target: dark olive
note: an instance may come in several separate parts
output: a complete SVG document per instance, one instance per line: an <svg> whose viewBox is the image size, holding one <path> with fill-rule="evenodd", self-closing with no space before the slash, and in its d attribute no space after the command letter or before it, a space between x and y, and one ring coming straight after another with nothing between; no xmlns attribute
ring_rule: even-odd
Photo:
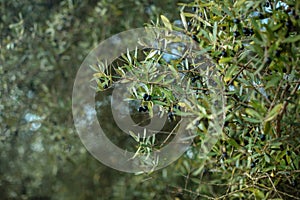
<svg viewBox="0 0 300 200"><path fill-rule="evenodd" d="M197 42L199 43L200 42L197 36L196 35L192 35L192 39Z"/></svg>
<svg viewBox="0 0 300 200"><path fill-rule="evenodd" d="M256 164L254 163L256 162L252 162L250 165L251 168L254 168Z"/></svg>
<svg viewBox="0 0 300 200"><path fill-rule="evenodd" d="M239 49L239 50L243 50L245 46L242 44L240 48Z"/></svg>
<svg viewBox="0 0 300 200"><path fill-rule="evenodd" d="M143 108L144 113L145 112L149 110L148 108L149 107L145 105Z"/></svg>
<svg viewBox="0 0 300 200"><path fill-rule="evenodd" d="M148 99L147 97L146 101L150 101L152 97L150 96L152 95L148 95Z"/></svg>
<svg viewBox="0 0 300 200"><path fill-rule="evenodd" d="M268 3L267 1L264 5L264 7L269 7L270 5L269 1Z"/></svg>
<svg viewBox="0 0 300 200"><path fill-rule="evenodd" d="M248 28L244 27L242 30L243 34L247 36L250 35L250 32Z"/></svg>
<svg viewBox="0 0 300 200"><path fill-rule="evenodd" d="M288 72L287 71L286 68L283 68L282 71L284 73Z"/></svg>
<svg viewBox="0 0 300 200"><path fill-rule="evenodd" d="M178 105L177 108L180 112L181 109L181 106Z"/></svg>
<svg viewBox="0 0 300 200"><path fill-rule="evenodd" d="M227 53L224 49L221 53L222 58L223 57L226 57L227 55Z"/></svg>
<svg viewBox="0 0 300 200"><path fill-rule="evenodd" d="M267 57L266 62L266 64L270 64L272 61L273 60L269 57Z"/></svg>
<svg viewBox="0 0 300 200"><path fill-rule="evenodd" d="M291 21L287 21L286 20L285 25L288 29L291 29L293 25Z"/></svg>
<svg viewBox="0 0 300 200"><path fill-rule="evenodd" d="M247 139L244 139L243 141L245 146L247 146L249 143Z"/></svg>
<svg viewBox="0 0 300 200"><path fill-rule="evenodd" d="M240 20L236 18L232 21L236 24L239 24L240 22Z"/></svg>
<svg viewBox="0 0 300 200"><path fill-rule="evenodd" d="M200 79L201 78L197 75L198 76L194 76L191 80L192 84L193 83Z"/></svg>
<svg viewBox="0 0 300 200"><path fill-rule="evenodd" d="M296 15L296 13L294 9L292 9L291 11L290 9L290 14L295 17Z"/></svg>
<svg viewBox="0 0 300 200"><path fill-rule="evenodd" d="M253 35L254 34L254 30L252 29L253 28L249 29L249 35Z"/></svg>
<svg viewBox="0 0 300 200"><path fill-rule="evenodd" d="M144 109L141 105L138 109L138 112L140 112L144 111Z"/></svg>
<svg viewBox="0 0 300 200"><path fill-rule="evenodd" d="M146 92L143 96L144 101L150 101L151 99L151 95L148 95Z"/></svg>
<svg viewBox="0 0 300 200"><path fill-rule="evenodd" d="M266 17L261 13L259 13L258 16L259 19L264 19Z"/></svg>
<svg viewBox="0 0 300 200"><path fill-rule="evenodd" d="M240 33L238 31L234 31L233 34L234 37L236 37L240 36Z"/></svg>
<svg viewBox="0 0 300 200"><path fill-rule="evenodd" d="M148 94L146 92L143 96L144 101L146 98L148 98Z"/></svg>
<svg viewBox="0 0 300 200"><path fill-rule="evenodd" d="M171 122L174 121L174 113L173 112L169 112L168 115L169 122L170 120Z"/></svg>
<svg viewBox="0 0 300 200"><path fill-rule="evenodd" d="M280 50L276 50L275 52L275 56L278 57L280 56L281 52Z"/></svg>
<svg viewBox="0 0 300 200"><path fill-rule="evenodd" d="M264 141L266 139L265 134L261 134L260 137L261 141Z"/></svg>
<svg viewBox="0 0 300 200"><path fill-rule="evenodd" d="M181 108L179 105L175 105L174 104L173 109L178 110L179 110L180 112ZM174 110L174 112L175 112L175 111Z"/></svg>

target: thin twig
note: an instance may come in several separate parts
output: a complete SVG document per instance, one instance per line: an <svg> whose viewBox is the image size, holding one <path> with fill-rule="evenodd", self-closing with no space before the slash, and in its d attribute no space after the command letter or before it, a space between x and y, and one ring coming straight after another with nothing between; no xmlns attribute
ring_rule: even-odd
<svg viewBox="0 0 300 200"><path fill-rule="evenodd" d="M271 111L275 104L276 100L279 95L280 89L282 85L283 80L282 78L279 84L279 85L276 90L275 95L271 104L268 110L268 113Z"/></svg>
<svg viewBox="0 0 300 200"><path fill-rule="evenodd" d="M282 200L283 198L282 197L277 190L273 182L268 173L266 173L267 176L274 190L279 196Z"/></svg>
<svg viewBox="0 0 300 200"><path fill-rule="evenodd" d="M173 135L175 130L178 126L182 120L182 118L176 125L174 128L167 137L162 143L160 146L161 147L168 141L171 136L172 135Z"/></svg>
<svg viewBox="0 0 300 200"><path fill-rule="evenodd" d="M293 90L288 98L284 101L283 106L278 116L277 115L276 126L276 132L279 133L280 133L281 129L281 123L280 123L286 110L289 100L291 100L291 99L298 89L300 84L299 81Z"/></svg>

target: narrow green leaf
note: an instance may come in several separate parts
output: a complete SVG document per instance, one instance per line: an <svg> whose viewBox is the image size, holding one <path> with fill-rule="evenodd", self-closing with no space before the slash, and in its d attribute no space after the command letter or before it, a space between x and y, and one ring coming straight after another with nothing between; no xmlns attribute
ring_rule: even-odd
<svg viewBox="0 0 300 200"><path fill-rule="evenodd" d="M213 42L215 43L217 40L217 26L218 28L217 22L214 23L213 34Z"/></svg>
<svg viewBox="0 0 300 200"><path fill-rule="evenodd" d="M231 62L233 58L231 57L224 57L226 58L222 58L219 60L219 64Z"/></svg>
<svg viewBox="0 0 300 200"><path fill-rule="evenodd" d="M160 16L164 25L167 29L172 30L172 25L168 19L168 18L163 15Z"/></svg>
<svg viewBox="0 0 300 200"><path fill-rule="evenodd" d="M270 157L265 153L264 152L264 157L266 162L269 163L270 163Z"/></svg>
<svg viewBox="0 0 300 200"><path fill-rule="evenodd" d="M150 52L147 56L145 60L148 60L156 55L158 51L156 50L154 50Z"/></svg>
<svg viewBox="0 0 300 200"><path fill-rule="evenodd" d="M127 49L127 57L130 64L132 63L131 55L130 54L129 49Z"/></svg>
<svg viewBox="0 0 300 200"><path fill-rule="evenodd" d="M298 36L293 36L289 37L284 40L283 39L283 43L292 43L296 42L300 40L300 35L296 35Z"/></svg>
<svg viewBox="0 0 300 200"><path fill-rule="evenodd" d="M273 120L279 113L283 106L282 102L281 104L276 105L267 115L265 118L265 122L267 122Z"/></svg>
<svg viewBox="0 0 300 200"><path fill-rule="evenodd" d="M233 139L231 137L228 141L229 145L230 144L237 149L240 149L241 146Z"/></svg>
<svg viewBox="0 0 300 200"><path fill-rule="evenodd" d="M264 126L264 134L270 134L271 130L271 126L270 122L266 122Z"/></svg>
<svg viewBox="0 0 300 200"><path fill-rule="evenodd" d="M279 85L278 84L282 78L279 76L275 76L270 80L268 81L265 88L263 89L267 89L271 87L275 87Z"/></svg>
<svg viewBox="0 0 300 200"><path fill-rule="evenodd" d="M186 20L185 14L182 12L180 14L181 20L186 31L188 28L188 26Z"/></svg>
<svg viewBox="0 0 300 200"><path fill-rule="evenodd" d="M244 111L247 113L247 114L257 119L262 119L262 116L256 111L252 109L248 108Z"/></svg>

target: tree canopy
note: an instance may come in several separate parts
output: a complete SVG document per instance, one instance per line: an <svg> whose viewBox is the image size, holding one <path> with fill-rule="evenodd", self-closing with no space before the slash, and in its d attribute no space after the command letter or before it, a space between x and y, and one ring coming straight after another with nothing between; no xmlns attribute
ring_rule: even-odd
<svg viewBox="0 0 300 200"><path fill-rule="evenodd" d="M214 1L205 0L185 1L84 0L11 1L0 0L1 17L0 22L1 35L0 52L0 199L299 199L300 129L300 63L299 59L300 27L299 12L300 2L295 0L279 1L218 0ZM143 155L158 149L173 138L170 133L182 119L189 119L187 127L194 135L188 150L175 162L167 167L150 173L128 174L108 168L91 156L79 139L73 124L72 111L72 89L77 70L90 51L102 41L119 32L144 26L160 28L181 33L191 39L196 46L195 55L191 61L180 53L180 41L175 41L169 52L152 49L136 50L123 55L109 66L112 71L104 71L98 68L93 79L97 83L96 108L99 121L103 124L109 138L121 147ZM125 135L115 126L109 103L112 90L120 81L131 80L128 74L135 74L135 79L130 87L131 95L129 99L132 117L136 123L147 124L155 111L154 106L158 107L162 115L167 117L166 126L156 137L140 138L136 134ZM204 158L202 148L215 124L220 136ZM218 125L214 120L213 99L220 94L224 99L221 112L216 114L221 118ZM202 72L203 63L209 64L214 73L214 81L210 86ZM221 93L213 93L213 86L222 88ZM175 84L184 81L184 89ZM186 98L178 98L183 92Z"/></svg>

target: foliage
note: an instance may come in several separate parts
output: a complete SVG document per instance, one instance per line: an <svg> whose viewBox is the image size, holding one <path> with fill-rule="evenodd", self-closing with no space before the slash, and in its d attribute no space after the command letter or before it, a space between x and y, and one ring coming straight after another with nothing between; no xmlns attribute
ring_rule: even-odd
<svg viewBox="0 0 300 200"><path fill-rule="evenodd" d="M191 194L195 196L210 198L240 198L244 199L297 198L299 194L299 188L296 183L299 179L299 124L300 118L299 114L300 104L299 94L300 88L299 75L299 45L300 41L299 30L299 3L292 1L267 3L263 1L197 1L189 4L182 4L181 17L182 23L174 26L165 16L161 16L162 25L169 30L178 30L188 35L196 41L200 47L199 54L207 53L214 62L216 76L220 76L224 86L227 110L222 139L215 145L204 167L201 152L201 145L208 129L208 125L212 118L210 110L211 94L197 91L205 89L205 85L201 79L204 75L197 69L204 58L196 59L194 64L189 64L184 57L166 58L167 53L158 50L144 51L145 59L141 62L137 61L136 51L131 55L123 56L124 64L115 69L116 74L107 74L99 78L103 81L110 79L112 86L119 81L130 80L135 82L129 89L132 93L132 100L140 100L142 105L147 104L151 118L153 105L159 105L174 120L177 116L193 118L188 127L194 126L198 127L192 150L192 162L190 157L184 158L178 162L179 170L186 178L186 183L183 194ZM172 87L171 84L176 81L176 77L181 77L181 81L186 77L188 86L184 88L185 98L178 100L178 94L182 93L182 88ZM143 98L143 94L149 94L156 99L147 101ZM137 152L142 153L141 147L145 146L145 142L140 142ZM180 111L173 106L184 106L184 112ZM132 74L137 80L132 80ZM172 78L166 78L171 74Z"/></svg>
<svg viewBox="0 0 300 200"><path fill-rule="evenodd" d="M71 100L72 88L76 72L85 57L94 46L111 35L130 28L140 27L147 21L155 20L163 9L170 14L167 16L173 18L174 4L169 1L160 2L136 1L132 0L126 1L119 0L115 1L107 0L100 1L90 0L80 1L74 0L18 1L0 0L0 8L1 12L0 27L0 116L0 199L100 199L113 197L125 178L118 179L126 176L103 166L89 155L80 141L74 129L71 113Z"/></svg>
<svg viewBox="0 0 300 200"><path fill-rule="evenodd" d="M0 0L1 17L0 24L1 33L0 64L0 97L0 199L184 199L296 199L299 195L299 150L300 117L299 80L299 46L300 40L299 1L288 0L283 4L263 1L233 0L218 1L199 0L189 3L182 3L175 12L176 4L172 1L94 0L76 1L78 0L16 1ZM160 51L147 51L137 52L141 57L135 57L133 52L123 56L121 65L113 65L116 74L106 74L99 82L99 90L103 90L105 85L111 89L125 75L122 71L140 73L142 77L154 76L150 79L135 80L145 87L132 86L132 99L134 109L145 105L149 108L144 114L151 117L153 105L162 107L169 118L169 132L182 117L190 117L192 121L191 125L196 135L190 150L171 166L150 174L132 175L114 171L102 165L87 153L76 134L72 124L71 109L71 92L76 71L89 51L102 40L115 33L128 29L141 26L152 19L152 25L180 31L195 40L201 50L199 53L209 56L225 90L227 112L222 137L213 148L207 159L201 158L200 147L205 137L205 131L210 122L210 107L204 100L200 102L201 97L209 102L209 94L195 91L207 89L200 79L201 75L199 71L193 69L198 63L182 62L182 58L169 59ZM164 143L166 137L156 136L155 141L149 138L141 141L139 137L129 141L133 149L140 153L148 152ZM179 87L171 91L168 86L175 77L184 77L187 82L191 84L189 91L194 94L183 102L176 99L176 92L182 92ZM102 122L108 125L107 129L114 133L110 117L101 117ZM104 92L99 92L100 99L105 102L109 93L107 88ZM167 69L172 71L172 75L160 73ZM152 98L144 100L144 93L150 94ZM158 15L162 15L160 24L156 23ZM107 106L102 106L98 108L107 111ZM175 16L181 19L181 23L176 20Z"/></svg>

